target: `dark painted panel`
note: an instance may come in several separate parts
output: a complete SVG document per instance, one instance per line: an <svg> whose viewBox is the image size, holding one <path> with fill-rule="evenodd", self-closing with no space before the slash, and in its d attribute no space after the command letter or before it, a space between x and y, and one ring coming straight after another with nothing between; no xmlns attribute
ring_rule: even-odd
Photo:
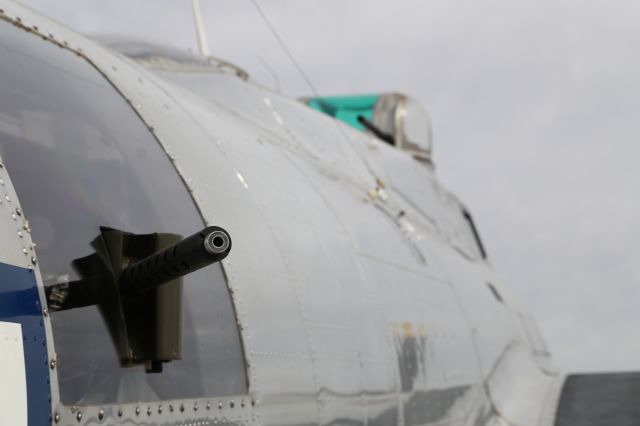
<svg viewBox="0 0 640 426"><path fill-rule="evenodd" d="M635 426L640 425L640 372L636 373L620 373L572 375L567 378L563 388L556 415L555 426Z"/></svg>

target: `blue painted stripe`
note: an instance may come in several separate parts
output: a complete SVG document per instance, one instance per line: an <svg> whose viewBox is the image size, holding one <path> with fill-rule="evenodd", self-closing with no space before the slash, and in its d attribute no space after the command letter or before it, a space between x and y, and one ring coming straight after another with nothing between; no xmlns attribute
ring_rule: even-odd
<svg viewBox="0 0 640 426"><path fill-rule="evenodd" d="M0 321L20 323L22 328L27 386L28 408L28 426L39 426L51 424L51 405L50 382L45 330L35 275L32 270L6 264L0 262Z"/></svg>

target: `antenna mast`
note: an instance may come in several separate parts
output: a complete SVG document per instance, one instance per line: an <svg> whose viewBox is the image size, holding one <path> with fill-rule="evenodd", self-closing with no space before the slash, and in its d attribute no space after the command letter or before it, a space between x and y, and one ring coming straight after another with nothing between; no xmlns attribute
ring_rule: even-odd
<svg viewBox="0 0 640 426"><path fill-rule="evenodd" d="M192 0L192 4L196 28L196 32L199 50L199 52L202 56L209 57L209 50L205 32L201 13L199 0Z"/></svg>

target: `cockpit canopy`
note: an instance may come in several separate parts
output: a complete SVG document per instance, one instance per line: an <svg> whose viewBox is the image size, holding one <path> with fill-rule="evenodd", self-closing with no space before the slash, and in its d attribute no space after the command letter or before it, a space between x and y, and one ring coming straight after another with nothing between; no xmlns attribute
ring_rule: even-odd
<svg viewBox="0 0 640 426"><path fill-rule="evenodd" d="M249 74L240 67L212 56L205 57L194 53L176 48L144 41L132 39L127 37L104 35L95 35L91 37L106 47L125 56L146 67L153 70L188 73L225 73L235 75L243 80L249 80Z"/></svg>
<svg viewBox="0 0 640 426"><path fill-rule="evenodd" d="M306 98L302 99L308 106L331 116L357 129L369 132L388 143L404 151L408 152L416 158L425 162L431 163L432 151L432 135L430 119L427 113L417 100L400 93L323 97Z"/></svg>

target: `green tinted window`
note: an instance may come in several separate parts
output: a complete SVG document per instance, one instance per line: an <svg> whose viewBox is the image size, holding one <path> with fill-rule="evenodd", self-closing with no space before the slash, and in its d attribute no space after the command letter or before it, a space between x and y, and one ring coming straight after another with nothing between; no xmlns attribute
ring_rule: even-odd
<svg viewBox="0 0 640 426"><path fill-rule="evenodd" d="M307 101L307 105L312 108L331 116L359 130L364 130L364 126L358 121L358 116L362 116L370 121L373 119L373 114L378 97L378 95L361 95L357 96L321 97L312 98Z"/></svg>

